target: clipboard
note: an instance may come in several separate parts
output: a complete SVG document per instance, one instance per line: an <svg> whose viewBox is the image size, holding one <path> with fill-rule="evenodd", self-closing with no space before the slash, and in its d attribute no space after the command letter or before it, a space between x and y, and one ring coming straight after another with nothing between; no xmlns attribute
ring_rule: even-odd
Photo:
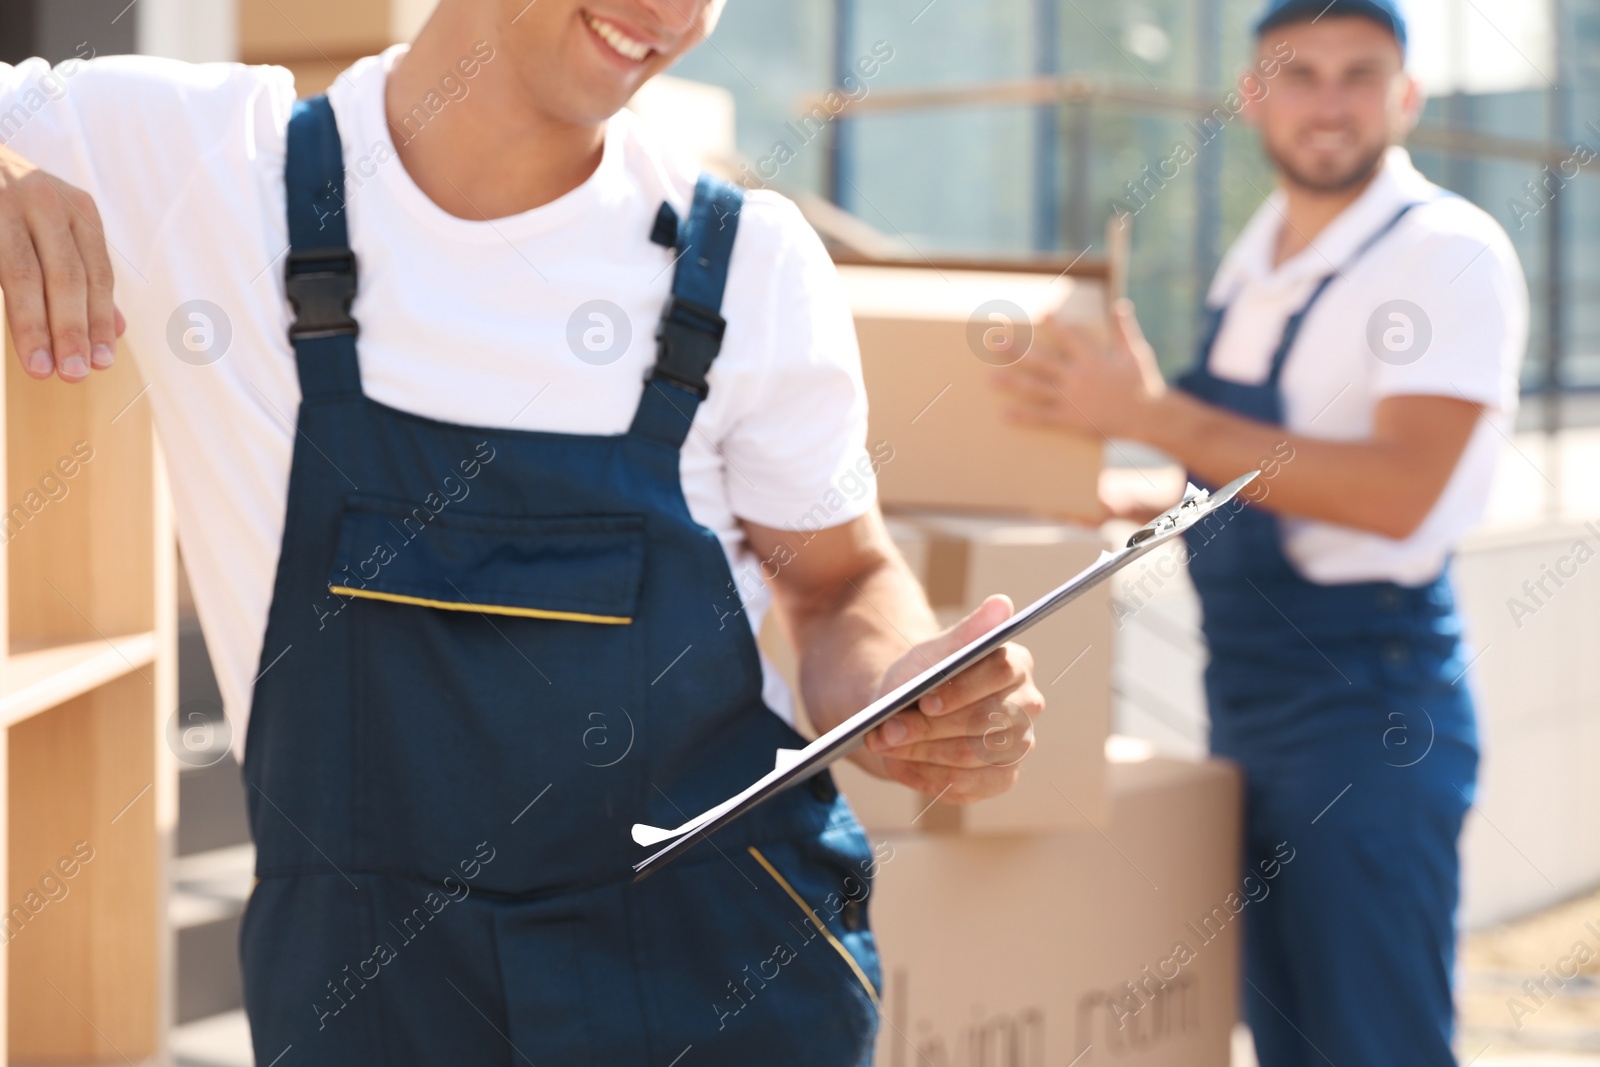
<svg viewBox="0 0 1600 1067"><path fill-rule="evenodd" d="M837 725L801 749L778 749L773 770L735 795L671 830L634 823L632 837L642 847L664 846L633 866L636 881L661 868L704 838L780 792L807 779L861 746L867 733L936 688L1137 559L1170 540L1230 503L1261 472L1253 470L1212 493L1190 484L1180 504L1134 532L1122 549L1103 552L1093 564L1032 604Z"/></svg>

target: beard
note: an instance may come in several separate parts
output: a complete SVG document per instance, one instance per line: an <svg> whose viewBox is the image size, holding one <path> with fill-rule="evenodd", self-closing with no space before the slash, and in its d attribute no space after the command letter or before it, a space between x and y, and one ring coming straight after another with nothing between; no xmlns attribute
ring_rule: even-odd
<svg viewBox="0 0 1600 1067"><path fill-rule="evenodd" d="M1301 167L1286 153L1267 141L1264 146L1267 156L1284 177L1307 191L1320 194L1333 194L1345 192L1358 187L1368 181L1379 168L1389 147L1387 141L1364 151L1353 163L1339 170L1313 172Z"/></svg>

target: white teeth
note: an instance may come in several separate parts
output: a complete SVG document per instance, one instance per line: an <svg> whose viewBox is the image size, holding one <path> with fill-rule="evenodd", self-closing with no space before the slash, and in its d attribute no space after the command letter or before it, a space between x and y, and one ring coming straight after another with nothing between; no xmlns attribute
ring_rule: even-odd
<svg viewBox="0 0 1600 1067"><path fill-rule="evenodd" d="M637 62L646 59L652 50L650 46L629 37L614 26L591 15L587 17L587 25L614 50L624 57Z"/></svg>

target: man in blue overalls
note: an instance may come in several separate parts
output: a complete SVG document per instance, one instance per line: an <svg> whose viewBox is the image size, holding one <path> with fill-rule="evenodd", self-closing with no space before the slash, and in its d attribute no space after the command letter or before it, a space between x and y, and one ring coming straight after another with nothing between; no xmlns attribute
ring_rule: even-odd
<svg viewBox="0 0 1600 1067"><path fill-rule="evenodd" d="M0 67L0 113L28 115L0 152L0 262L10 327L27 374L76 382L111 364L123 314L111 302L114 279L169 461L180 538L231 721L248 729L243 761L259 875L242 926L245 996L259 1064L867 1065L877 1027L880 975L864 907L877 856L826 772L774 799L652 878L632 885L630 824L676 825L771 771L778 750L802 744L752 632L770 586L799 647L805 704L824 730L1007 616L1000 596L942 634L874 509L870 479L894 443L865 449L865 402L848 309L821 244L788 201L695 174L620 108L643 83L710 32L719 5L703 0L444 0L417 39L342 73L326 97L297 102L286 70L119 57L50 70L40 61ZM1008 789L1018 770L983 759L986 746L1026 752L1041 704L1026 651L1007 645L874 733L860 759L873 771L950 800L973 800ZM1013 737L985 737L1003 709Z"/></svg>
<svg viewBox="0 0 1600 1067"><path fill-rule="evenodd" d="M1080 333L1055 331L1057 358L1023 361L1002 379L1019 396L1018 417L1147 442L1184 462L1195 481L1216 484L1251 466L1263 470L1250 504L1216 518L1188 539L1189 570L1202 601L1213 752L1240 762L1247 776L1246 874L1271 890L1245 911L1245 1005L1262 1066L1434 1067L1453 1063L1451 990L1460 826L1473 795L1478 749L1462 639L1446 565L1455 544L1483 512L1501 435L1509 431L1527 328L1526 284L1506 235L1486 214L1424 180L1397 143L1418 119L1421 91L1404 70L1406 23L1392 0L1273 0L1255 23L1260 53L1239 87L1279 182L1226 257L1212 286L1199 362L1169 391L1127 305L1120 308L1110 350ZM1142 499L1108 482L1107 511L1145 517L1171 500Z"/></svg>

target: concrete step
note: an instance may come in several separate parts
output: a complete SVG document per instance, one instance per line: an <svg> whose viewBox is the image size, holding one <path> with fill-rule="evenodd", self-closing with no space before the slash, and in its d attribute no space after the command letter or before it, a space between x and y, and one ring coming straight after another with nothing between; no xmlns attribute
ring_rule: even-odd
<svg viewBox="0 0 1600 1067"><path fill-rule="evenodd" d="M254 1067L249 1027L244 1011L240 1009L220 1013L179 1025L170 1034L173 1067Z"/></svg>
<svg viewBox="0 0 1600 1067"><path fill-rule="evenodd" d="M183 856L249 843L250 839L241 769L233 755L224 755L219 762L207 767L182 767L179 779L179 820L177 836L177 853Z"/></svg>
<svg viewBox="0 0 1600 1067"><path fill-rule="evenodd" d="M181 765L177 854L186 855L249 842L243 781L238 760L230 753L208 767ZM220 696L199 624L191 618L179 623L179 705L206 704L208 712L221 716ZM233 748L236 753L239 738L233 738Z"/></svg>

